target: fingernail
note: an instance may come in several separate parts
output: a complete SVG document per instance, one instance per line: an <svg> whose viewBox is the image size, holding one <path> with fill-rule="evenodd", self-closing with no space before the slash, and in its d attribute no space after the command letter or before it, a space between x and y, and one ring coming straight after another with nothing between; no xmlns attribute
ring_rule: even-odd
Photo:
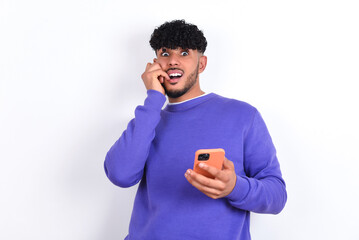
<svg viewBox="0 0 359 240"><path fill-rule="evenodd" d="M199 163L199 167L203 168L205 166L204 163Z"/></svg>

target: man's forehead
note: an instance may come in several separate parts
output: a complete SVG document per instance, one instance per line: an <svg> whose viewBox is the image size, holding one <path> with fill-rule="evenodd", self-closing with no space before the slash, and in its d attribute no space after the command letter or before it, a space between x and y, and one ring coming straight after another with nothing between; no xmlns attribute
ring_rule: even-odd
<svg viewBox="0 0 359 240"><path fill-rule="evenodd" d="M177 51L181 51L185 50L186 51L198 51L194 49L193 49L178 47L173 49L171 48L163 47L159 49L158 50L158 51L163 52Z"/></svg>

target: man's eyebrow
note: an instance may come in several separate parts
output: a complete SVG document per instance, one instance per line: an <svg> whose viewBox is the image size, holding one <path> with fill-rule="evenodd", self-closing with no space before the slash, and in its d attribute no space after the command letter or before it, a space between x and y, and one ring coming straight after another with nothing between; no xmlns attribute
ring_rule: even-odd
<svg viewBox="0 0 359 240"><path fill-rule="evenodd" d="M166 52L166 48L162 48L162 50L161 48L162 52Z"/></svg>

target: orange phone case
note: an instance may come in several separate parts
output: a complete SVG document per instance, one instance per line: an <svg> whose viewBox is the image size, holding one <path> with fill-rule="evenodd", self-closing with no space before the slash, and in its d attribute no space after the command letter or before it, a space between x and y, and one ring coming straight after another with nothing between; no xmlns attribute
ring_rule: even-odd
<svg viewBox="0 0 359 240"><path fill-rule="evenodd" d="M210 174L206 171L202 169L197 165L202 162L221 170L222 168L225 155L225 153L224 149L219 148L217 149L201 149L197 150L195 154L195 158L193 170L194 171L205 176L210 178L214 178L214 176Z"/></svg>

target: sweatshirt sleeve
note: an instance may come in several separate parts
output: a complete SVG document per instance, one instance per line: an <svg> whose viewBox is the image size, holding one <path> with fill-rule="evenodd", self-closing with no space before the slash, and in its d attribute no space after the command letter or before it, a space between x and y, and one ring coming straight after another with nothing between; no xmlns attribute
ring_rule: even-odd
<svg viewBox="0 0 359 240"><path fill-rule="evenodd" d="M154 90L147 90L147 97L144 102L144 106L138 106L135 111L135 118L130 121L126 129L121 136L113 145L107 153L104 164L105 173L112 183L121 187L129 187L134 185L140 181L142 177L145 165L149 152L151 144L155 136L155 129L159 122L161 117L160 116L161 110L166 100L166 97L158 91Z"/></svg>
<svg viewBox="0 0 359 240"><path fill-rule="evenodd" d="M237 174L237 178L235 187L233 190L227 197L232 206L245 210L260 213L266 213L277 214L283 209L287 199L286 185L282 177L279 163L276 155L276 151L266 126L259 112L256 109L252 124L244 140L244 164L245 176L241 176Z"/></svg>

